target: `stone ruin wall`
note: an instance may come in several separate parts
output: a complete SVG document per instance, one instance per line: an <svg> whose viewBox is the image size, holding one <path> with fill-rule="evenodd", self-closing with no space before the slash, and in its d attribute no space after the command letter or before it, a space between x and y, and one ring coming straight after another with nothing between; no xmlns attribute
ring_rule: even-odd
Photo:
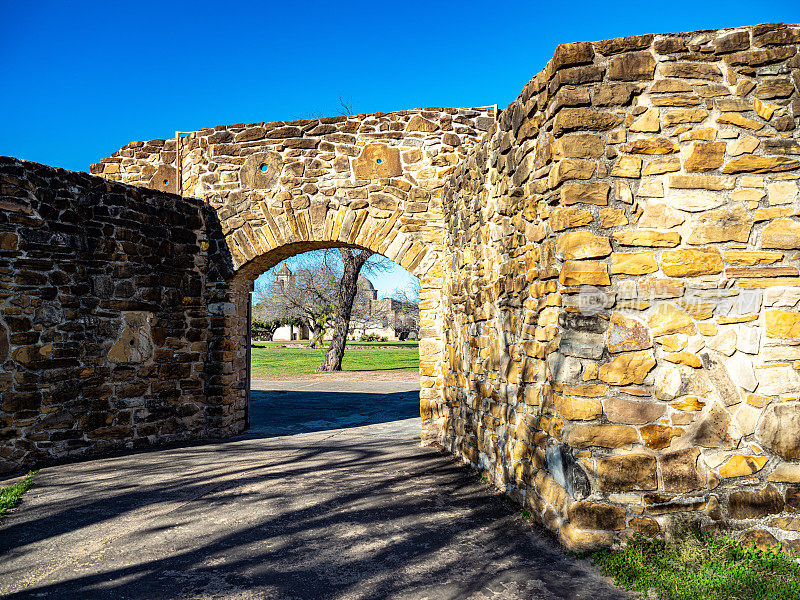
<svg viewBox="0 0 800 600"><path fill-rule="evenodd" d="M800 29L795 26L762 25L754 27L680 34L649 35L559 46L550 62L499 115L497 125L452 177L445 192L446 256L446 448L485 471L495 484L520 502L573 550L607 544L636 531L647 536L661 535L677 520L700 521L705 528L729 528L762 545L782 540L785 548L800 549L800 227L799 212Z"/></svg>
<svg viewBox="0 0 800 600"><path fill-rule="evenodd" d="M440 195L444 182L483 134L494 125L495 108L471 109L433 108L286 122L237 124L199 130L179 139L132 142L113 155L92 166L91 171L106 178L204 199L215 212L232 260L230 275L217 282L208 281L209 293L223 306L224 320L216 334L227 340L235 359L219 391L221 404L229 408L229 433L241 432L247 399L247 307L255 278L284 258L317 248L348 244L382 253L420 278L420 368L422 379L421 406L425 439L438 440L441 435L443 312L440 308L443 270L440 262L444 227Z"/></svg>
<svg viewBox="0 0 800 600"><path fill-rule="evenodd" d="M209 331L212 319L205 296L205 277L214 270L209 257L218 250L207 232L208 214L201 202L111 182L99 178L9 158L0 158L0 405L0 474L39 464L193 438L214 437L220 428L219 411L209 403L211 387L226 356L218 354Z"/></svg>

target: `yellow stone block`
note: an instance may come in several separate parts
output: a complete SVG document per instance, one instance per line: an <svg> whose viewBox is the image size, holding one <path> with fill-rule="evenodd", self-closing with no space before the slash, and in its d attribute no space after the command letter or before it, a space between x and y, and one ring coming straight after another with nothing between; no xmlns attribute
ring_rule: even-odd
<svg viewBox="0 0 800 600"><path fill-rule="evenodd" d="M610 285L610 279L607 270L607 264L595 261L566 261L563 266L559 276L559 282L565 285Z"/></svg>
<svg viewBox="0 0 800 600"><path fill-rule="evenodd" d="M648 318L648 323L654 337L679 333L693 334L695 330L694 322L688 313L677 307L670 304L662 303L656 309Z"/></svg>
<svg viewBox="0 0 800 600"><path fill-rule="evenodd" d="M766 334L770 337L785 339L793 339L800 338L800 313L781 310L779 309L771 309L766 311L765 322L766 320Z"/></svg>
<svg viewBox="0 0 800 600"><path fill-rule="evenodd" d="M636 178L640 177L642 166L642 158L637 156L621 156L614 165L611 172L611 177L619 177Z"/></svg>
<svg viewBox="0 0 800 600"><path fill-rule="evenodd" d="M650 251L630 252L632 253L617 252L612 255L612 262L610 270L610 274L621 274L638 275L645 274L657 271L658 267L654 253Z"/></svg>
<svg viewBox="0 0 800 600"><path fill-rule="evenodd" d="M719 250L715 248L691 249L665 250L661 257L661 264L663 272L668 276L685 277L716 274L722 272L724 268Z"/></svg>
<svg viewBox="0 0 800 600"><path fill-rule="evenodd" d="M629 221L628 220L624 209L602 208L599 211L600 223L601 228L609 228L611 227L627 225Z"/></svg>
<svg viewBox="0 0 800 600"><path fill-rule="evenodd" d="M759 471L765 466L769 459L767 456L734 455L725 463L719 469L719 475L724 478L738 477L742 476L751 475Z"/></svg>
<svg viewBox="0 0 800 600"><path fill-rule="evenodd" d="M603 409L600 400L592 398L587 398L556 396L554 399L554 406L556 411L567 420L593 420L598 418L602 415Z"/></svg>
<svg viewBox="0 0 800 600"><path fill-rule="evenodd" d="M608 238L594 235L593 233L584 231L578 232L570 232L561 235L556 242L556 253L569 260L602 257L609 255L612 251Z"/></svg>
<svg viewBox="0 0 800 600"><path fill-rule="evenodd" d="M626 230L614 232L612 236L616 242L622 245L635 246L660 247L674 247L680 244L681 238L680 234L676 232L664 232L652 230Z"/></svg>
<svg viewBox="0 0 800 600"><path fill-rule="evenodd" d="M690 352L669 352L664 355L664 359L672 363L683 364L693 368L702 368L702 362L698 356Z"/></svg>
<svg viewBox="0 0 800 600"><path fill-rule="evenodd" d="M614 357L610 362L600 366L598 375L598 379L606 383L613 385L618 385L639 384L643 382L646 375L655 367L656 363L651 352L647 351L634 352L624 353Z"/></svg>

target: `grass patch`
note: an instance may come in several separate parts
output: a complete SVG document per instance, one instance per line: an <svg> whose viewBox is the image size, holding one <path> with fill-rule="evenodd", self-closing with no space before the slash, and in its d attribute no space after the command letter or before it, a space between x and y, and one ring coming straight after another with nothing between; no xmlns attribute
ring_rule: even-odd
<svg viewBox="0 0 800 600"><path fill-rule="evenodd" d="M326 349L292 348L282 348L281 346L291 342L255 342L251 350L251 366L253 378L269 378L273 376L300 375L313 374L322 361ZM342 371L418 371L419 367L418 342L373 343L355 342L356 346L378 346L373 349L360 349L347 347L343 358ZM401 347L390 347L405 344Z"/></svg>
<svg viewBox="0 0 800 600"><path fill-rule="evenodd" d="M691 531L682 533L675 541L647 540L639 536L633 536L622 550L600 550L589 555L592 561L624 588L641 592L643 597L666 600L797 600L800 596L800 568L795 557L785 553L758 550L752 542L748 545L731 538ZM647 594L650 589L655 591L655 596Z"/></svg>
<svg viewBox="0 0 800 600"><path fill-rule="evenodd" d="M33 485L33 476L39 471L30 471L21 482L6 487L0 488L0 521L19 503L21 496Z"/></svg>

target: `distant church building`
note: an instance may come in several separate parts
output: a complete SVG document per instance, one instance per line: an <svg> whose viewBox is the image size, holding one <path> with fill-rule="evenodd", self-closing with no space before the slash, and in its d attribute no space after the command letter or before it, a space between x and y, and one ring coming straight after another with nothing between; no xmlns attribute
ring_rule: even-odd
<svg viewBox="0 0 800 600"><path fill-rule="evenodd" d="M418 308L392 298L378 299L378 292L367 278L359 276L357 284L358 288L352 312L349 333L349 339L357 339L361 336L373 334L385 337L392 340L416 339L418 334ZM310 331L306 325L282 326L276 330L272 339L276 341L284 341L306 339L310 338ZM274 275L276 289L286 289L294 284L294 274L285 264Z"/></svg>

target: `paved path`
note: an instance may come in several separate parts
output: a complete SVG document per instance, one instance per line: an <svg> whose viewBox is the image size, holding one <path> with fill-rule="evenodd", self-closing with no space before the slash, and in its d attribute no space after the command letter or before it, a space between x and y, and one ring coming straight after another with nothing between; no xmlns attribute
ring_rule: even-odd
<svg viewBox="0 0 800 600"><path fill-rule="evenodd" d="M268 387L286 392L257 395L253 409L254 433L240 439L211 444L147 452L43 469L18 509L0 525L0 596L5 598L100 599L294 600L357 599L446 600L487 599L608 600L628 597L600 577L586 562L563 556L549 535L519 517L519 509L490 491L475 474L446 455L418 447L419 418L401 418L408 389L382 396L374 381L338 389L341 414L321 403L320 392L299 383L283 382ZM322 423L357 424L366 419L371 425L320 431ZM275 436L282 427L299 430L308 422L310 432ZM283 411L288 398L294 410ZM294 422L281 425L287 414Z"/></svg>

